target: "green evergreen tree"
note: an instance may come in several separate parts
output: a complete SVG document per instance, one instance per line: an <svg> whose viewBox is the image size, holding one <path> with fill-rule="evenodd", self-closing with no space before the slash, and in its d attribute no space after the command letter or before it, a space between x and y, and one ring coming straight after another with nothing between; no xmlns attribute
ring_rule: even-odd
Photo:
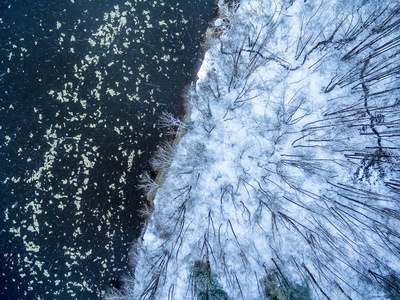
<svg viewBox="0 0 400 300"><path fill-rule="evenodd" d="M308 286L303 286L295 283L289 282L286 277L286 280L282 280L277 272L273 271L262 279L261 283L265 297L270 300L312 300L311 292ZM283 281L286 284L282 284Z"/></svg>
<svg viewBox="0 0 400 300"><path fill-rule="evenodd" d="M197 294L197 300L228 300L228 295L222 288L218 281L217 277L213 273L212 275L211 269L209 263L205 263L201 261L196 261L191 271L195 285Z"/></svg>
<svg viewBox="0 0 400 300"><path fill-rule="evenodd" d="M385 284L384 289L387 297L391 300L400 300L400 280L396 275L392 274L385 277Z"/></svg>

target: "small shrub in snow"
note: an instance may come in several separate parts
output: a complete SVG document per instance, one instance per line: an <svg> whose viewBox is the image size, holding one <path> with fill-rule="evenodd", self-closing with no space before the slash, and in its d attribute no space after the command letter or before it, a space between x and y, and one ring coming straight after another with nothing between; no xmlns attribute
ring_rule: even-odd
<svg viewBox="0 0 400 300"><path fill-rule="evenodd" d="M142 189L147 196L150 197L154 196L157 190L160 186L152 177L148 172L142 173L138 187L140 189Z"/></svg>
<svg viewBox="0 0 400 300"><path fill-rule="evenodd" d="M180 120L179 118L175 117L171 114L167 113L163 113L163 114L158 125L162 128L166 129L166 134L171 135L176 135L181 131L186 131L190 128L189 125Z"/></svg>
<svg viewBox="0 0 400 300"><path fill-rule="evenodd" d="M156 172L167 171L172 162L176 152L176 147L174 143L169 141L165 141L160 145L159 145L153 157L150 162L153 170Z"/></svg>

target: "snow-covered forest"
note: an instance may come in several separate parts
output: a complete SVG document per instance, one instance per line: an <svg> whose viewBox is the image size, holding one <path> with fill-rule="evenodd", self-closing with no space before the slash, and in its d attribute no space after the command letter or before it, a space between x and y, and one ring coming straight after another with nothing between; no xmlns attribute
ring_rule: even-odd
<svg viewBox="0 0 400 300"><path fill-rule="evenodd" d="M187 90L188 114L183 121L167 115L160 122L170 133L181 137L179 142L165 142L154 156L153 169L161 175L156 181L145 175L143 185L154 200L143 213L149 216L142 238L132 249L132 278L126 279L123 293L116 291L110 298L129 299L400 299L400 6L396 1L340 0L292 1L286 0L243 0L239 2L219 3L219 16L206 34L207 51L196 82Z"/></svg>

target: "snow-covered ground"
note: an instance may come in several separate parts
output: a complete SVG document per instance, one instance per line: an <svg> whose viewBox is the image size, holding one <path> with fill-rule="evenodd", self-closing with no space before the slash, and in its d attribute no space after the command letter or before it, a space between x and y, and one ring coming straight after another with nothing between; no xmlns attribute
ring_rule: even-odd
<svg viewBox="0 0 400 300"><path fill-rule="evenodd" d="M158 155L153 164L169 169L164 181L158 189L142 241L132 250L133 278L127 279L125 293L115 297L133 299L400 299L400 168L399 164L400 128L400 6L394 1L334 1L242 0L239 7L220 4L220 17L214 23L213 35L196 83L188 93L190 120L180 125L188 130L177 146L168 146L175 156L170 166L170 155Z"/></svg>

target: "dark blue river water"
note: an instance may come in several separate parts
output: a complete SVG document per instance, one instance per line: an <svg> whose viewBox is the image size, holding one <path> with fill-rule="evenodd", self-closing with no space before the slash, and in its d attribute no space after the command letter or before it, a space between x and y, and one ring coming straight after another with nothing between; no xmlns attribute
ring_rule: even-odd
<svg viewBox="0 0 400 300"><path fill-rule="evenodd" d="M138 213L144 198L137 190L138 176L148 168L148 161L163 136L155 125L163 110L179 114L182 88L190 82L202 36L214 11L214 0L139 0L135 1L101 0L2 0L0 6L0 250L0 299L96 299L105 293L112 283L128 272L128 249L139 234L142 221Z"/></svg>

